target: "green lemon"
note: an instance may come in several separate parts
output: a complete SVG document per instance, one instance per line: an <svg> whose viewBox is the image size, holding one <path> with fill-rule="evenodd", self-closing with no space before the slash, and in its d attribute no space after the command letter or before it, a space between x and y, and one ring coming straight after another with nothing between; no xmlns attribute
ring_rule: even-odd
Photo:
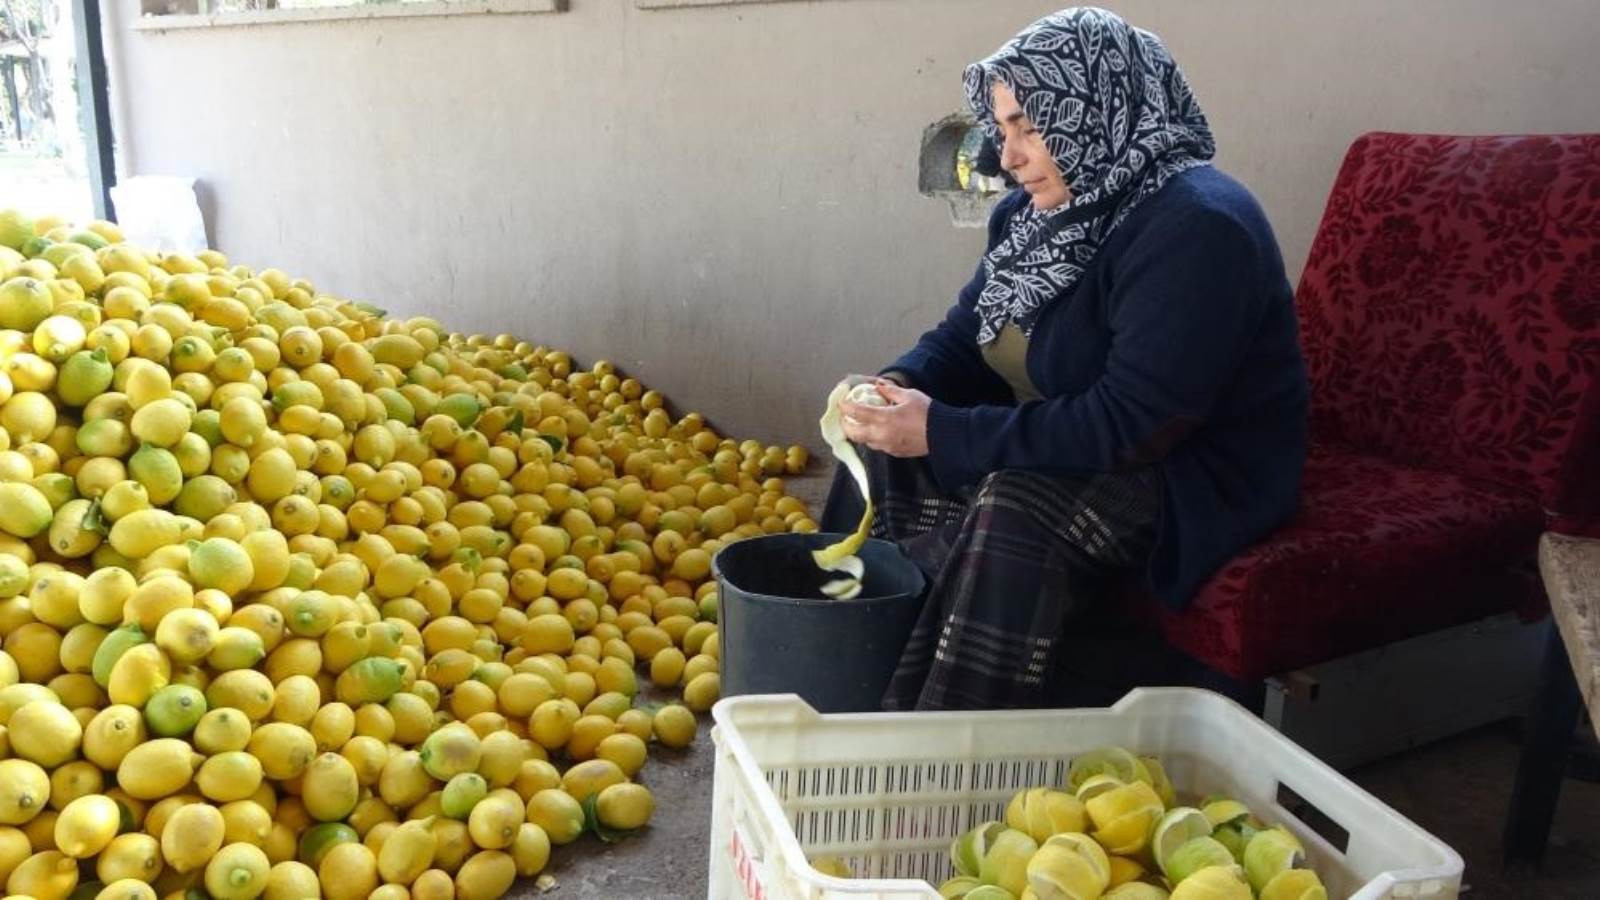
<svg viewBox="0 0 1600 900"><path fill-rule="evenodd" d="M150 732L160 737L179 737L190 734L207 711L206 697L197 688L183 684L170 684L154 692L144 709L144 717Z"/></svg>

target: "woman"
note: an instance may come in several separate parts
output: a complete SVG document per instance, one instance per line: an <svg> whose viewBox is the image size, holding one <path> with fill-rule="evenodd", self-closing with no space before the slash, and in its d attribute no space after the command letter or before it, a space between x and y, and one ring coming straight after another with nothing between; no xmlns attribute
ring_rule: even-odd
<svg viewBox="0 0 1600 900"><path fill-rule="evenodd" d="M846 435L866 448L878 517L874 533L896 540L931 577L928 598L883 703L889 709L1045 706L1060 644L1068 629L1088 622L1108 580L1141 572L1149 590L1179 608L1219 565L1290 516L1296 506L1305 451L1307 389L1289 286L1272 229L1247 189L1209 165L1215 146L1205 118L1162 41L1103 10L1081 8L1043 18L965 74L969 102L1019 188L1002 199L990 222L987 253L947 317L882 374L877 386L888 407L843 404ZM836 480L823 526L850 531L862 507L851 481Z"/></svg>

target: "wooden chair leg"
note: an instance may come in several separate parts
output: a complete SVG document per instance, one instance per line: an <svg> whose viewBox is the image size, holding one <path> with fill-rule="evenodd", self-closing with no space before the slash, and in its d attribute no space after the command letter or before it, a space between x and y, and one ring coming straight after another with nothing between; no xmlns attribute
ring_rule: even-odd
<svg viewBox="0 0 1600 900"><path fill-rule="evenodd" d="M1579 717L1582 701L1560 634L1550 622L1538 700L1528 722L1507 818L1503 842L1504 857L1506 865L1536 863L1542 858L1548 839L1566 767L1567 752Z"/></svg>

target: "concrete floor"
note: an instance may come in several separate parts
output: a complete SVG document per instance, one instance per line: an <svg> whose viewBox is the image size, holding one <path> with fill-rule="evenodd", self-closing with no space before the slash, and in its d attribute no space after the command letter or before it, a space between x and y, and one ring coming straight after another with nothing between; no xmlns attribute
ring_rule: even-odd
<svg viewBox="0 0 1600 900"><path fill-rule="evenodd" d="M1537 870L1507 873L1500 864L1500 838L1520 745L1515 729L1509 724L1477 730L1351 772L1356 782L1456 849L1467 863L1464 896L1478 900L1593 900L1600 897L1600 785L1570 780L1565 784L1545 863ZM548 871L558 881L548 897L605 900L685 900L705 898L714 756L708 717L703 717L696 743L682 752L655 747L639 778L657 797L656 813L648 829L609 846L588 835L568 847L555 848ZM790 489L817 510L828 483L824 476L796 480ZM529 882L514 888L513 898L544 896Z"/></svg>
<svg viewBox="0 0 1600 900"><path fill-rule="evenodd" d="M715 759L710 716L701 716L696 741L685 750L672 750L652 743L650 760L635 779L648 787L656 798L655 810L648 828L609 845L588 834L566 847L553 848L551 862L546 871L558 884L544 895L530 883L518 884L511 897L592 898L596 900L683 900L706 897L712 786Z"/></svg>
<svg viewBox="0 0 1600 900"><path fill-rule="evenodd" d="M1509 722L1459 736L1352 772L1354 781L1454 848L1465 860L1465 896L1487 900L1593 900L1600 897L1600 784L1566 779L1543 866L1533 870L1507 871L1501 864L1501 837L1520 750L1520 737Z"/></svg>

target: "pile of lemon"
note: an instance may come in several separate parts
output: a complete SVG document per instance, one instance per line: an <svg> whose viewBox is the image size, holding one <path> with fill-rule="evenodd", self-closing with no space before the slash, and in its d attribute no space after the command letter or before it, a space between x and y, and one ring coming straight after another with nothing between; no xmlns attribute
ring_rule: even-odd
<svg viewBox="0 0 1600 900"><path fill-rule="evenodd" d="M0 886L10 898L134 900L202 893L214 898L493 898L545 868L553 846L645 826L655 802L637 778L653 743L682 749L720 691L713 553L738 538L817 527L778 476L804 469L806 452L720 438L693 412L673 420L660 396L602 362L581 371L566 354L512 339L449 335L428 318L393 319L276 271L233 266L220 253L154 254L125 243L115 225L100 221L81 229L4 210L0 225ZM681 693L682 704L637 704L643 666L654 685Z"/></svg>

